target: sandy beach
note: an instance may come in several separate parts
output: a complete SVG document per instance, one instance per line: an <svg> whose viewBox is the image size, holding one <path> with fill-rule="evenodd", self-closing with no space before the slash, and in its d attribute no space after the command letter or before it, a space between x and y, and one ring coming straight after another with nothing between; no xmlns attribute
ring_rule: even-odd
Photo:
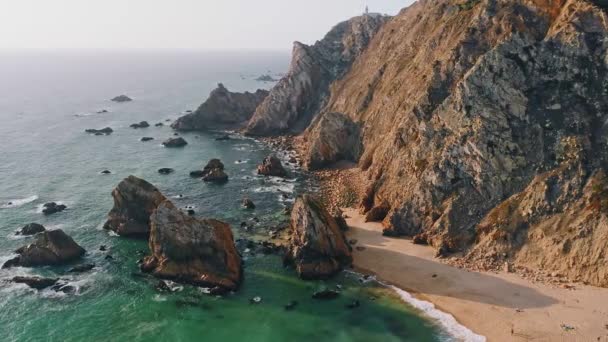
<svg viewBox="0 0 608 342"><path fill-rule="evenodd" d="M411 244L410 240L383 237L381 223L364 223L364 218L353 209L344 209L349 227L348 238L358 240L357 247L363 246L364 250L354 250L354 264L358 270L377 275L379 279L406 290L419 299L429 301L442 311L452 314L458 322L491 341L595 341L608 342L608 289L579 285L571 290L548 285L533 283L514 274L504 273L500 274L473 272L446 265L434 258L433 248Z"/></svg>

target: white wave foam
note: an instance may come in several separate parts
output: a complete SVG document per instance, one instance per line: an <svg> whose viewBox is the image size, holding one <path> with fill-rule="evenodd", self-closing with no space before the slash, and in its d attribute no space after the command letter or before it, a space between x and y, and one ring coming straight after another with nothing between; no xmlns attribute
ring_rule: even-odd
<svg viewBox="0 0 608 342"><path fill-rule="evenodd" d="M0 208L5 209L12 208L16 208L21 206L35 201L39 198L36 194L27 198L10 200L0 206Z"/></svg>
<svg viewBox="0 0 608 342"><path fill-rule="evenodd" d="M384 284L380 282L383 285L387 286L397 293L402 300L410 305L423 312L427 316L437 321L444 330L452 336L461 341L472 342L484 342L487 340L484 336L476 334L468 328L457 322L455 318L450 314L441 311L436 308L435 305L429 302L417 299L407 292L395 286Z"/></svg>
<svg viewBox="0 0 608 342"><path fill-rule="evenodd" d="M244 159L246 160L238 160L234 162L234 163L238 165L239 164L244 164L249 162L249 159Z"/></svg>

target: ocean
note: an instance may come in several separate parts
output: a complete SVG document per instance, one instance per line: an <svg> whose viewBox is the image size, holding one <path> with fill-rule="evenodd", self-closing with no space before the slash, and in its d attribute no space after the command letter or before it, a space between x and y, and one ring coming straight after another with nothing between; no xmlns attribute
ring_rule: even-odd
<svg viewBox="0 0 608 342"><path fill-rule="evenodd" d="M329 281L301 281L293 270L284 268L279 256L245 254L244 284L238 292L222 297L213 297L194 287L171 283L174 293L158 292L155 287L159 280L140 274L137 262L147 250L147 242L117 237L103 230L102 226L113 202L110 192L125 176L136 175L155 185L180 208L194 208L198 216L215 218L229 222L236 237L264 239L272 228L286 220L283 210L296 195L309 187L306 175L294 169L297 178L288 182L260 177L255 174L256 165L271 152L261 142L236 135L229 141L216 141L219 132L180 134L190 143L183 149L165 149L159 143L173 135L168 122L201 104L219 81L232 91L252 91L273 86L254 80L261 74L279 75L288 69L289 52L124 51L1 51L0 59L0 264L14 256L14 250L32 240L16 236L15 231L26 224L37 221L48 229L63 229L88 251L82 262L96 264L91 272L76 275L65 272L75 264L58 267L0 269L0 341L366 341L450 341L459 340L448 333L441 321L424 312L424 307L406 304L395 291L374 281L363 281L360 275L346 272ZM50 290L37 291L8 281L16 275L36 275L62 278L77 290L69 295ZM207 184L189 177L189 171L201 169L210 158L221 158L231 179L224 185ZM321 288L342 288L341 296L336 301L311 300L311 293ZM67 204L67 211L48 216L41 214L42 204L51 201ZM88 128L101 129L108 126L115 130L110 136L96 136L83 133ZM245 194L254 201L257 210L250 212L241 209L240 202ZM128 103L112 103L109 99L124 93L135 100ZM152 124L149 128L133 130L129 125L145 120ZM241 221L255 224L251 231L241 230ZM299 302L295 310L287 311L283 307L291 301ZM175 173L159 175L158 168L174 168ZM345 306L358 300L361 306L351 310ZM262 302L252 305L249 299L260 296ZM143 136L154 137L152 142L140 142ZM101 175L106 169L113 173Z"/></svg>

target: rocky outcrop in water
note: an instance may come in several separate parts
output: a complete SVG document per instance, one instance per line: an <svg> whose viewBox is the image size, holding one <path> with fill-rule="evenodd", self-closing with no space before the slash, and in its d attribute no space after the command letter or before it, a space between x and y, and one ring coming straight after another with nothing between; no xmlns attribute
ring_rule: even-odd
<svg viewBox="0 0 608 342"><path fill-rule="evenodd" d="M211 159L203 169L203 170L194 171L190 172L190 176L196 178L202 178L204 182L224 183L228 181L228 176L224 170L224 164L218 159Z"/></svg>
<svg viewBox="0 0 608 342"><path fill-rule="evenodd" d="M133 100L129 97L125 95L120 95L111 99L111 101L121 103L125 102L129 102Z"/></svg>
<svg viewBox="0 0 608 342"><path fill-rule="evenodd" d="M162 142L162 145L167 148L178 148L186 146L188 144L186 140L181 137L177 137L179 138L170 138Z"/></svg>
<svg viewBox="0 0 608 342"><path fill-rule="evenodd" d="M16 276L11 279L12 283L24 284L34 289L38 290L42 290L50 287L56 284L60 280L57 278L45 278L34 276L30 277L22 276Z"/></svg>
<svg viewBox="0 0 608 342"><path fill-rule="evenodd" d="M170 126L174 129L183 131L202 130L213 128L235 128L244 125L252 116L256 108L268 95L268 91L259 89L254 93L247 92L243 93L230 92L221 82L216 89L211 92L208 99L195 111L179 118Z"/></svg>
<svg viewBox="0 0 608 342"><path fill-rule="evenodd" d="M270 155L263 160L262 164L258 165L257 170L258 174L266 176L287 177L288 175L279 158L274 155Z"/></svg>
<svg viewBox="0 0 608 342"><path fill-rule="evenodd" d="M88 133L96 135L111 135L109 134L113 133L113 129L109 127L106 127L102 129L86 129L85 132Z"/></svg>
<svg viewBox="0 0 608 342"><path fill-rule="evenodd" d="M85 250L81 247L69 236L61 230L46 231L37 234L34 242L26 246L19 248L16 252L18 256L6 262L1 268L7 268L16 266L27 267L54 265L58 265L72 261L81 257L85 254Z"/></svg>
<svg viewBox="0 0 608 342"><path fill-rule="evenodd" d="M151 255L146 257L142 266L143 271L152 273L155 277L179 281L205 287L216 288L215 292L236 290L239 286L242 278L241 259L235 247L232 233L228 224L213 219L199 219L189 216L178 209L168 200L159 205L150 218L152 228L150 235L149 244Z"/></svg>
<svg viewBox="0 0 608 342"><path fill-rule="evenodd" d="M142 179L133 176L129 176L118 184L118 186L111 192L115 203L108 215L108 220L104 225L104 229L111 230L122 236L147 237L150 231L150 216L160 203L162 203L166 198L156 187Z"/></svg>
<svg viewBox="0 0 608 342"><path fill-rule="evenodd" d="M318 200L309 195L304 195L296 200L291 213L290 227L291 233L289 250L285 257L286 262L293 263L299 276L304 279L322 279L330 277L352 263L351 251L342 231L334 219Z"/></svg>
<svg viewBox="0 0 608 342"><path fill-rule="evenodd" d="M21 228L17 233L17 235L29 236L34 235L38 233L46 231L45 227L37 223L31 223Z"/></svg>
<svg viewBox="0 0 608 342"><path fill-rule="evenodd" d="M306 145L307 147L305 154L305 163L309 170L319 169L338 161L345 160L353 162L358 162L361 153L363 149L360 133L360 127L344 114L336 113L327 113L314 122L308 130L306 137L308 140Z"/></svg>
<svg viewBox="0 0 608 342"><path fill-rule="evenodd" d="M131 124L130 127L134 129L146 128L150 127L149 123L146 121L142 121L138 123Z"/></svg>
<svg viewBox="0 0 608 342"><path fill-rule="evenodd" d="M245 130L247 135L276 135L289 131L299 132L305 129L324 102L331 83L340 78L347 72L356 58L365 50L371 39L389 17L364 15L336 25L322 40L311 46L296 42L293 49L291 65L288 72L270 92L268 96L255 111Z"/></svg>
<svg viewBox="0 0 608 342"><path fill-rule="evenodd" d="M66 205L55 203L57 202L48 202L50 203L45 203L43 206L42 213L46 215L50 215L64 211L67 207Z"/></svg>

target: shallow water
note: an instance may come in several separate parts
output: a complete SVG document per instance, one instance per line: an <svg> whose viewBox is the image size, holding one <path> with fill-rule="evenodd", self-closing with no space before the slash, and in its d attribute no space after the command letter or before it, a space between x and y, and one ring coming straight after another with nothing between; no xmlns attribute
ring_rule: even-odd
<svg viewBox="0 0 608 342"><path fill-rule="evenodd" d="M298 177L293 183L255 176L255 167L270 151L256 141L235 136L230 141L215 141L216 132L181 134L190 144L182 149L164 149L159 143L173 134L168 126L154 127L155 123L178 117L186 110L196 108L219 80L232 90L251 90L272 85L254 81L259 74L285 72L288 60L287 53L229 54L194 52L152 52L128 53L119 52L7 53L0 56L0 121L0 262L6 261L15 249L27 243L30 239L14 236L15 230L30 222L38 222L50 229L63 229L88 251L83 261L97 264L92 272L79 275L66 274L68 267L0 270L0 328L3 341L81 341L85 340L140 341L187 341L203 339L215 341L451 341L433 320L423 317L418 309L406 305L391 291L375 283L360 284L358 276L345 273L328 282L306 282L298 279L292 270L284 269L277 256L246 255L245 282L237 293L221 298L206 295L198 288L183 286L175 293L161 293L154 289L158 281L138 272L137 261L147 249L146 242L115 237L100 228L113 201L109 192L125 177L132 174L150 181L181 207L192 206L199 216L214 217L230 223L236 236L260 238L286 219L282 212L284 205L306 186L305 178L294 170ZM40 292L6 282L11 277L24 274L60 277L78 289L75 295L58 294L49 290ZM188 176L189 172L201 168L207 160L218 157L224 162L231 181L224 185L205 184ZM315 289L343 287L341 298L326 302L310 299ZM50 200L68 205L67 211L49 216L41 215L41 205ZM108 126L115 130L111 136L94 136L83 133L86 128L102 128ZM240 201L245 194L257 204L254 213L241 209ZM261 221L249 233L240 229L240 222L253 220L254 215ZM107 100L123 93L135 98L132 103L116 104ZM130 129L129 125L146 119L153 127L138 130ZM156 170L165 167L176 169L172 175L159 175ZM285 311L284 305L295 300L300 304L292 311ZM362 306L351 310L344 306L358 299ZM138 140L144 136L155 137L154 141L143 143ZM256 296L263 298L260 304L250 304L250 299ZM109 176L99 174L106 169L113 171ZM99 250L101 244L109 248L105 253ZM110 113L97 114L103 108Z"/></svg>

